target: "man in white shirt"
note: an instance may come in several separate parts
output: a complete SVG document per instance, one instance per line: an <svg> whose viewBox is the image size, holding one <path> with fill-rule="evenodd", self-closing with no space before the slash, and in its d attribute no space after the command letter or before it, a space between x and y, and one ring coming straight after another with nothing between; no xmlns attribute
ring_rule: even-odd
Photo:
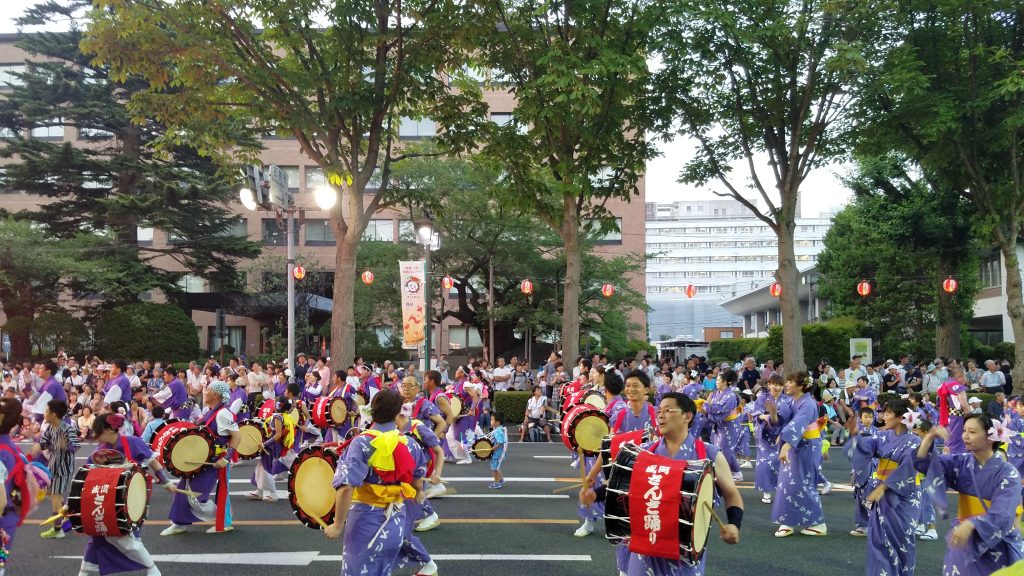
<svg viewBox="0 0 1024 576"><path fill-rule="evenodd" d="M497 367L493 368L492 379L492 383L495 389L499 391L504 391L508 390L511 378L512 370L506 366L505 360L502 356L497 359Z"/></svg>
<svg viewBox="0 0 1024 576"><path fill-rule="evenodd" d="M543 429L546 435L548 442L551 442L551 429L550 425L545 418L545 413L548 406L548 398L543 395L543 389L539 386L535 386L533 390L533 396L528 400L528 404L525 413L525 419L520 431L520 442L524 441L523 440L530 423Z"/></svg>
<svg viewBox="0 0 1024 576"><path fill-rule="evenodd" d="M866 376L867 374L866 370L861 365L861 356L857 355L851 356L849 367L844 372L845 386L848 388L855 386L857 381L860 376Z"/></svg>
<svg viewBox="0 0 1024 576"><path fill-rule="evenodd" d="M987 393L995 394L1002 391L1005 381L1005 375L999 370L997 364L992 360L985 360L985 366L987 370L981 377L980 383Z"/></svg>

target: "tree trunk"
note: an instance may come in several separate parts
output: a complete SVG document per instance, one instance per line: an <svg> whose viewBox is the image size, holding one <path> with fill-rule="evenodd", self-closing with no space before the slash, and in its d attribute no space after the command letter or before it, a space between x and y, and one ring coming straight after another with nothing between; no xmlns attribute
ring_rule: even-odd
<svg viewBox="0 0 1024 576"><path fill-rule="evenodd" d="M1022 282L1017 253L1017 236L1015 232L1005 235L999 243L999 247L1002 253L1005 263L1005 283L1007 298L1007 310L1013 332L1015 355L1015 360L1012 373L1015 394L1024 394L1024 294L1022 294Z"/></svg>
<svg viewBox="0 0 1024 576"><path fill-rule="evenodd" d="M579 315L580 283L582 267L582 257L580 245L580 228L576 197L565 195L563 199L563 216L561 234L566 263L562 311L562 359L567 363L574 362L579 354L579 334L580 320Z"/></svg>
<svg viewBox="0 0 1024 576"><path fill-rule="evenodd" d="M351 220L358 220L358 216L351 219L346 233L342 235L336 235L337 242L335 258L335 269L331 326L331 371L343 370L352 363L355 355L354 290L354 285L357 276L356 263L358 246L364 227Z"/></svg>
<svg viewBox="0 0 1024 576"><path fill-rule="evenodd" d="M961 320L958 316L954 301L954 294L949 294L943 289L940 281L939 285L934 288L938 290L937 305L937 314L935 332L935 352L937 357L952 358L959 358L961 350ZM949 256L940 253L938 260L937 269L940 280L953 275L956 263L950 260Z"/></svg>
<svg viewBox="0 0 1024 576"><path fill-rule="evenodd" d="M783 350L785 373L790 374L806 369L802 339L802 327L805 318L800 309L799 302L799 290L800 284L799 273L795 261L794 239L795 218L780 215L778 219L778 268L776 274L776 279L783 289L779 297L783 329Z"/></svg>

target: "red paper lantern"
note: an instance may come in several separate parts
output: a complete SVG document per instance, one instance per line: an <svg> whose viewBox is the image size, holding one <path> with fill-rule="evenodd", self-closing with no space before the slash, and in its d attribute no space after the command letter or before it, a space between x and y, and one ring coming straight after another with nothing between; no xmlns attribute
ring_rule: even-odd
<svg viewBox="0 0 1024 576"><path fill-rule="evenodd" d="M780 296L782 292L782 288L780 284L774 281L769 287L769 291L770 295L776 298Z"/></svg>
<svg viewBox="0 0 1024 576"><path fill-rule="evenodd" d="M690 299L694 298L698 291L696 286L692 284L689 284L686 288L685 293Z"/></svg>
<svg viewBox="0 0 1024 576"><path fill-rule="evenodd" d="M296 265L293 269L293 277L297 280L302 280L305 276L305 268L300 265Z"/></svg>
<svg viewBox="0 0 1024 576"><path fill-rule="evenodd" d="M361 279L364 284L369 285L373 283L374 279L374 275L371 271L367 270L361 274Z"/></svg>
<svg viewBox="0 0 1024 576"><path fill-rule="evenodd" d="M604 297L609 298L613 296L615 292L615 288L611 283L606 283L602 285L601 292Z"/></svg>
<svg viewBox="0 0 1024 576"><path fill-rule="evenodd" d="M871 294L872 290L871 284L868 281L864 280L858 283L856 289L858 294L862 297L866 297Z"/></svg>
<svg viewBox="0 0 1024 576"><path fill-rule="evenodd" d="M952 294L956 292L958 288L958 281L951 277L947 277L942 283L942 287L945 292Z"/></svg>
<svg viewBox="0 0 1024 576"><path fill-rule="evenodd" d="M523 294L528 295L532 294L533 290L533 283L527 279L522 281L521 286L521 290Z"/></svg>
<svg viewBox="0 0 1024 576"><path fill-rule="evenodd" d="M444 290L450 290L454 287L454 282L453 278L446 274L442 279L441 284Z"/></svg>

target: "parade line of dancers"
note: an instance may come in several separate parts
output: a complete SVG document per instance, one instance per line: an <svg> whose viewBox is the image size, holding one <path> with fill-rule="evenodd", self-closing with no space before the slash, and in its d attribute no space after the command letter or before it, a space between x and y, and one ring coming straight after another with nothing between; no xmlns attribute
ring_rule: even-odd
<svg viewBox="0 0 1024 576"><path fill-rule="evenodd" d="M159 422L140 432L129 408L133 394L122 361L113 361L104 392L105 412L95 417L91 431L98 443L85 466L75 470L76 429L68 423L68 399L51 360L36 368L44 386L24 406L19 398L0 397L0 461L6 490L0 492L0 575L13 551L16 532L45 492L54 510L44 537L57 539L73 529L88 535L79 576L145 570L148 576L160 574L140 537L152 483L173 494L164 538L184 533L194 524L211 522L208 535L233 531L228 485L233 466L241 459L256 460L249 499L276 501L275 476L288 472L290 501L300 519L332 539L343 538L342 575L386 575L408 566L423 576L437 574L438 568L416 533L436 528L441 520L428 498L443 496L443 463L489 459L496 490L504 486L500 468L508 453L507 415L492 413L490 434L476 426L489 388L470 370L460 367L453 383L445 387L437 370L382 383L372 370L338 371L327 384L317 371L306 372L306 383L279 384L272 397L253 404L233 373L204 387L201 407L186 393L185 373L168 368L167 384L148 399ZM589 370L561 389L561 411L535 399L525 412L523 432L534 426L551 437L546 411L560 414L561 435L580 474L578 538L592 534L601 520L615 547L619 575L702 575L708 560L704 547L712 529L726 544L739 544L745 505L736 484L744 468L753 467L755 488L770 509L776 537L825 537L828 532L820 493L826 407L810 394L817 383L805 372L770 377L754 396L737 392L735 371L723 370L710 392L697 385L674 389L652 385L647 373ZM1000 421L970 410L962 371L940 388L937 409L917 394L883 403L862 387L853 394L859 425L848 446L856 505L851 534L866 537L866 575L914 575L916 539L935 539L936 516L946 517L948 490L958 500L944 558L944 575L989 575L1024 559L1021 534L1024 401L1011 401L1012 410ZM23 408L45 421L39 444L25 455L9 434L22 423ZM320 477L301 465L316 456L333 464L334 477ZM756 446L756 462L750 465L750 441Z"/></svg>

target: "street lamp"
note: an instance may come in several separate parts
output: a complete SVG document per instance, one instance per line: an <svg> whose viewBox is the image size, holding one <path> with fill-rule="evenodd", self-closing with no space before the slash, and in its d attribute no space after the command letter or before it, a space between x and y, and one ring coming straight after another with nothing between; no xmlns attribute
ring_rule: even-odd
<svg viewBox="0 0 1024 576"><path fill-rule="evenodd" d="M431 369L430 363L431 343L431 327L432 323L431 316L432 293L430 285L431 265L431 255L436 239L433 220L425 210L424 216L414 222L419 242L424 246L425 255L424 280L425 317L424 328L424 352L421 371L425 372Z"/></svg>
<svg viewBox="0 0 1024 576"><path fill-rule="evenodd" d="M287 343L288 367L295 371L295 285L296 277L295 254L295 240L293 233L295 208L292 195L287 187L287 176L276 166L270 166L271 179L265 180L265 175L260 166L249 166L244 170L249 186L239 189L239 197L242 204L247 210L254 211L260 209L284 211L287 215L285 237L287 252L286 278L287 282ZM314 190L314 201L321 210L329 210L337 201L337 193L332 187L325 185ZM269 189L271 194L265 194L263 189ZM274 179L274 171L279 172ZM258 187L258 191L253 188Z"/></svg>

